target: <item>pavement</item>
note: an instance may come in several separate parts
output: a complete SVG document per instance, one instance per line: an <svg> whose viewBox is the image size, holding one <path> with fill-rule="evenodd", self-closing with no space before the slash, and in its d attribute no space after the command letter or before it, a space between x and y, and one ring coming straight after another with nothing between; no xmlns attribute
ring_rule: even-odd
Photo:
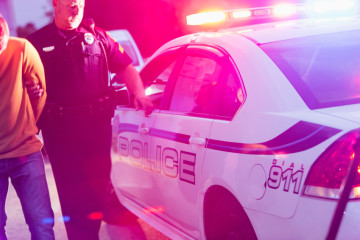
<svg viewBox="0 0 360 240"><path fill-rule="evenodd" d="M126 215L128 217L131 215L137 220L132 223L121 226L119 225L112 225L102 222L101 228L99 234L100 240L169 240L169 239L142 220L132 215L129 211ZM31 237L24 219L20 203L15 191L11 184L10 184L6 202L6 210L8 218L6 229L8 240L29 240ZM54 231L56 240L67 240L65 227L61 217L61 210L56 189L53 175L50 164L46 162L45 168L50 194L52 206L55 216L55 220Z"/></svg>

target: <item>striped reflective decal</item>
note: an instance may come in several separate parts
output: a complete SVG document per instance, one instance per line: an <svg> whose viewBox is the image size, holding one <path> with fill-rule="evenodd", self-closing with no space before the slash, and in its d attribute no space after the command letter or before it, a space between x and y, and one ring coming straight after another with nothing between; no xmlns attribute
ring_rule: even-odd
<svg viewBox="0 0 360 240"><path fill-rule="evenodd" d="M313 147L325 141L340 132L342 130L304 121L300 121L279 135L272 139L261 143L244 143L223 141L214 139L206 139L206 143L205 147L210 149L228 152L257 155L276 155L294 153L304 151ZM155 137L161 138L186 144L189 144L190 135L161 130L159 129L151 128L149 135ZM119 124L118 132L133 132L137 133L138 126L133 124Z"/></svg>
<svg viewBox="0 0 360 240"><path fill-rule="evenodd" d="M138 131L138 125L132 124L119 124L118 127L118 134L122 132L132 132L137 133Z"/></svg>
<svg viewBox="0 0 360 240"><path fill-rule="evenodd" d="M151 128L150 131L150 135L156 137L162 138L170 140L187 144L189 144L189 142L190 136L188 135L177 133L161 130L153 128Z"/></svg>
<svg viewBox="0 0 360 240"><path fill-rule="evenodd" d="M208 140L207 148L222 151L246 154L258 155L274 155L294 153L304 151L313 147L323 142L341 131L341 130L325 126L303 121L300 121L276 137L266 142L249 144L247 143L238 143L222 141L211 139Z"/></svg>

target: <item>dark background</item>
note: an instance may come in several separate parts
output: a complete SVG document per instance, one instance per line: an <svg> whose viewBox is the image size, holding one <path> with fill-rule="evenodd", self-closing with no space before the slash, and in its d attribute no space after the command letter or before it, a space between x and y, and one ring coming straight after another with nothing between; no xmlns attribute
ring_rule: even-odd
<svg viewBox="0 0 360 240"><path fill-rule="evenodd" d="M88 18L93 18L97 26L101 27L107 30L122 29L128 29L134 38L144 58L151 56L160 46L170 40L183 35L195 32L206 30L202 27L186 26L186 16L192 14L205 11L224 10L243 8L261 7L273 5L286 2L288 3L298 1L296 0L221 0L86 0L84 16ZM35 27L33 23L29 23L24 26L17 27L17 36L22 37L26 37L37 29ZM51 23L54 15L52 7L51 10L44 13ZM48 0L50 5L52 5L52 0Z"/></svg>
<svg viewBox="0 0 360 240"><path fill-rule="evenodd" d="M229 9L234 8L244 8L260 6L267 6L273 4L268 0L191 0L130 0L126 1L122 0L86 0L85 17L90 17L94 19L96 24L104 29L109 30L124 28L128 29L133 36L139 47L143 57L149 57L158 48L163 44L168 41L179 36L193 32L195 30L186 26L186 15L192 14L200 11L209 10ZM272 1L276 3L280 1Z"/></svg>

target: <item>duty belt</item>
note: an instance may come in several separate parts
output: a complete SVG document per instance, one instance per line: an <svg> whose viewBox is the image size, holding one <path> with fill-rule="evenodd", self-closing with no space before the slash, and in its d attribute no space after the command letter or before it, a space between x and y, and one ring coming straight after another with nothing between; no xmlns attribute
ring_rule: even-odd
<svg viewBox="0 0 360 240"><path fill-rule="evenodd" d="M105 97L103 98L99 98L96 102L88 104L83 104L65 105L51 102L46 104L43 112L47 115L54 117L66 116L75 115L90 115L109 114L113 114L114 108L112 101L109 97Z"/></svg>

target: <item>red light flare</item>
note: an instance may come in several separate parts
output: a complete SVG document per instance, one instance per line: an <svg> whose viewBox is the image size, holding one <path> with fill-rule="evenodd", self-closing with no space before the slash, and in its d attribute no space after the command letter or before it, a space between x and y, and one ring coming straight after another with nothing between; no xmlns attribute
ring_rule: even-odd
<svg viewBox="0 0 360 240"><path fill-rule="evenodd" d="M89 214L88 217L90 220L101 220L103 218L103 214L100 212L93 212Z"/></svg>
<svg viewBox="0 0 360 240"><path fill-rule="evenodd" d="M350 157L350 160L354 160L355 156L355 152L353 152Z"/></svg>
<svg viewBox="0 0 360 240"><path fill-rule="evenodd" d="M350 158L352 160L356 159L355 158L355 153L354 151ZM358 174L360 174L360 163L357 169Z"/></svg>
<svg viewBox="0 0 360 240"><path fill-rule="evenodd" d="M151 207L143 209L143 212L146 214L161 213L165 212L164 211L164 207L163 206L160 206L156 207Z"/></svg>

